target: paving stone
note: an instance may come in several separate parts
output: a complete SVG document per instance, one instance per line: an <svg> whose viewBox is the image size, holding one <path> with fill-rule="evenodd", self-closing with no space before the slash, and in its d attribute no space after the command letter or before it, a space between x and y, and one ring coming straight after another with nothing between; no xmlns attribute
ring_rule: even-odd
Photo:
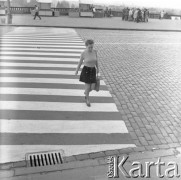
<svg viewBox="0 0 181 180"><path fill-rule="evenodd" d="M140 128L141 132L144 134L148 133L147 132L147 129L145 128Z"/></svg>
<svg viewBox="0 0 181 180"><path fill-rule="evenodd" d="M166 132L168 133L172 133L171 129L169 127L165 127Z"/></svg>
<svg viewBox="0 0 181 180"><path fill-rule="evenodd" d="M175 136L174 134L169 134L173 142L176 143L178 142L178 140Z"/></svg>
<svg viewBox="0 0 181 180"><path fill-rule="evenodd" d="M144 136L147 141L148 141L152 140L151 136L147 133L144 133Z"/></svg>
<svg viewBox="0 0 181 180"><path fill-rule="evenodd" d="M0 170L0 177L1 179L13 177L14 175L14 170Z"/></svg>
<svg viewBox="0 0 181 180"><path fill-rule="evenodd" d="M131 137L133 140L137 140L138 138L135 132L130 132Z"/></svg>
<svg viewBox="0 0 181 180"><path fill-rule="evenodd" d="M157 146L161 149L167 149L171 147L167 144L161 144L163 145L159 145Z"/></svg>
<svg viewBox="0 0 181 180"><path fill-rule="evenodd" d="M146 150L146 148L144 147L138 147L133 149L135 150L133 151L138 152L142 152Z"/></svg>
<svg viewBox="0 0 181 180"><path fill-rule="evenodd" d="M161 132L162 132L163 136L167 136L168 138L168 133L164 130L166 129L160 128Z"/></svg>
<svg viewBox="0 0 181 180"><path fill-rule="evenodd" d="M156 145L161 144L161 143L157 136L152 134L153 135L149 135L152 137L153 141Z"/></svg>
<svg viewBox="0 0 181 180"><path fill-rule="evenodd" d="M180 147L181 145L180 143L171 143L167 145L171 148Z"/></svg>
<svg viewBox="0 0 181 180"><path fill-rule="evenodd" d="M69 162L76 161L76 157L74 156L68 156L66 157L65 158L65 162Z"/></svg>
<svg viewBox="0 0 181 180"><path fill-rule="evenodd" d="M75 158L80 161L83 160L89 159L89 157L90 159L89 154L79 154L81 155L76 155Z"/></svg>
<svg viewBox="0 0 181 180"><path fill-rule="evenodd" d="M160 139L161 143L163 144L167 144L167 141L164 139Z"/></svg>
<svg viewBox="0 0 181 180"><path fill-rule="evenodd" d="M140 142L143 146L147 146L148 144L148 143L144 137L138 137L140 141Z"/></svg>
<svg viewBox="0 0 181 180"><path fill-rule="evenodd" d="M134 140L135 145L141 147L139 146L143 146L142 145L139 140Z"/></svg>
<svg viewBox="0 0 181 180"><path fill-rule="evenodd" d="M102 157L106 156L104 152L98 152L96 153L90 153L89 155L91 159Z"/></svg>
<svg viewBox="0 0 181 180"><path fill-rule="evenodd" d="M165 140L169 143L173 143L172 139L169 137L165 137Z"/></svg>
<svg viewBox="0 0 181 180"><path fill-rule="evenodd" d="M133 152L134 152L134 148L127 148L123 149L120 149L119 152L121 154L129 154Z"/></svg>
<svg viewBox="0 0 181 180"><path fill-rule="evenodd" d="M11 169L13 167L13 163L6 163L4 164L0 164L0 170L4 170Z"/></svg>
<svg viewBox="0 0 181 180"><path fill-rule="evenodd" d="M135 131L135 132L138 137L143 136L143 133L138 129L136 130Z"/></svg>
<svg viewBox="0 0 181 180"><path fill-rule="evenodd" d="M106 156L117 155L119 154L119 151L117 150L108 150L110 151L106 151L104 152Z"/></svg>
<svg viewBox="0 0 181 180"><path fill-rule="evenodd" d="M157 149L159 148L155 145L148 145L150 146L145 146L145 149L148 151L152 151L153 149Z"/></svg>
<svg viewBox="0 0 181 180"><path fill-rule="evenodd" d="M152 141L148 141L149 146L150 145L154 145L154 142Z"/></svg>
<svg viewBox="0 0 181 180"><path fill-rule="evenodd" d="M159 140L162 139L164 139L164 136L161 134L155 134L158 136Z"/></svg>
<svg viewBox="0 0 181 180"><path fill-rule="evenodd" d="M132 126L135 130L140 128L139 127L137 124L138 123L131 123Z"/></svg>

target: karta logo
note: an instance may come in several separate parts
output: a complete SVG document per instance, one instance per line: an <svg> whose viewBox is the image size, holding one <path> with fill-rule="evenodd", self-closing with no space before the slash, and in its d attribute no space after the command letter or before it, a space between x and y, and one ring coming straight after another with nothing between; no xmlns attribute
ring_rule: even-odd
<svg viewBox="0 0 181 180"><path fill-rule="evenodd" d="M109 165L108 173L107 174L109 178L119 178L119 173L121 172L125 177L130 178L136 178L140 177L143 178L151 178L150 173L151 175L151 167L155 166L154 167L154 168L156 171L156 176L160 178L166 177L171 178L175 177L178 178L180 177L178 165L174 162L168 162L166 165L166 163L161 161L161 157L160 159L159 157L157 162L146 162L142 163L137 161L133 162L132 162L131 166L134 168L128 169L128 166L125 164L127 160L128 161L129 156L115 157L117 156L111 156L109 157L108 158L108 162L107 162ZM163 166L164 168L164 173L162 173L163 171ZM146 170L145 171L145 172L142 171ZM125 167L126 165L126 169Z"/></svg>

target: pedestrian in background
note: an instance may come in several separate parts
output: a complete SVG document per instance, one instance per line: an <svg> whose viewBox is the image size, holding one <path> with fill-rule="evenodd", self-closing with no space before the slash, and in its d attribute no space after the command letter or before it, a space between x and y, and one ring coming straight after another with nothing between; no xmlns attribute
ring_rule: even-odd
<svg viewBox="0 0 181 180"><path fill-rule="evenodd" d="M164 13L165 15L164 11L161 11L160 15L160 19L163 19L164 17Z"/></svg>
<svg viewBox="0 0 181 180"><path fill-rule="evenodd" d="M130 8L129 13L128 21L132 21L133 13L133 9L131 9Z"/></svg>
<svg viewBox="0 0 181 180"><path fill-rule="evenodd" d="M122 12L122 19L124 22L125 18L125 15L126 9L124 8Z"/></svg>
<svg viewBox="0 0 181 180"><path fill-rule="evenodd" d="M134 12L134 22L136 22L138 17L138 10L137 8Z"/></svg>
<svg viewBox="0 0 181 180"><path fill-rule="evenodd" d="M81 72L79 81L84 82L85 84L85 93L84 91L85 96L85 100L88 107L90 107L91 106L89 97L89 93L93 90L95 89L96 79L96 73L98 77L99 70L98 63L97 51L93 49L94 45L94 41L90 39L88 41L87 39L85 43L86 47L86 51L85 49L81 54L80 60L76 69L75 75L77 75L80 68L83 63L84 65L84 66Z"/></svg>
<svg viewBox="0 0 181 180"><path fill-rule="evenodd" d="M93 17L95 17L96 10L95 7L92 7Z"/></svg>
<svg viewBox="0 0 181 180"><path fill-rule="evenodd" d="M41 21L41 17L39 15L39 8L36 4L35 6L35 11L34 20L35 20L37 16L38 16Z"/></svg>
<svg viewBox="0 0 181 180"><path fill-rule="evenodd" d="M145 11L145 22L148 22L149 14L149 10L147 8Z"/></svg>

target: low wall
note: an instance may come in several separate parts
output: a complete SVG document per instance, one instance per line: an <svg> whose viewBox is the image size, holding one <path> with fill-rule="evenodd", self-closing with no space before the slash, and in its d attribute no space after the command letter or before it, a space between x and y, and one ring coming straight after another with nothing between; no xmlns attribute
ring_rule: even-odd
<svg viewBox="0 0 181 180"><path fill-rule="evenodd" d="M10 10L11 8L11 13L14 14L31 14L31 11L35 8L33 7L11 7ZM56 12L59 12L59 15L62 16L68 16L70 11L75 12L76 12L80 9L76 8L50 8ZM122 11L113 11L111 12L113 16L114 17L122 17ZM160 18L160 14L150 13L149 18L154 19L158 19ZM177 15L165 14L164 19L171 19L171 16L174 16L181 17L181 15Z"/></svg>

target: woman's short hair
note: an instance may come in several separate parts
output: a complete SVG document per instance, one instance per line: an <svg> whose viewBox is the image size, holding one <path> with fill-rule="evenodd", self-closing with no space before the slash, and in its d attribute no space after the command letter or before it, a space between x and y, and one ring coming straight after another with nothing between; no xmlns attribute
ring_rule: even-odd
<svg viewBox="0 0 181 180"><path fill-rule="evenodd" d="M95 43L94 42L92 39L88 39L87 41L86 39L85 45L87 46Z"/></svg>

